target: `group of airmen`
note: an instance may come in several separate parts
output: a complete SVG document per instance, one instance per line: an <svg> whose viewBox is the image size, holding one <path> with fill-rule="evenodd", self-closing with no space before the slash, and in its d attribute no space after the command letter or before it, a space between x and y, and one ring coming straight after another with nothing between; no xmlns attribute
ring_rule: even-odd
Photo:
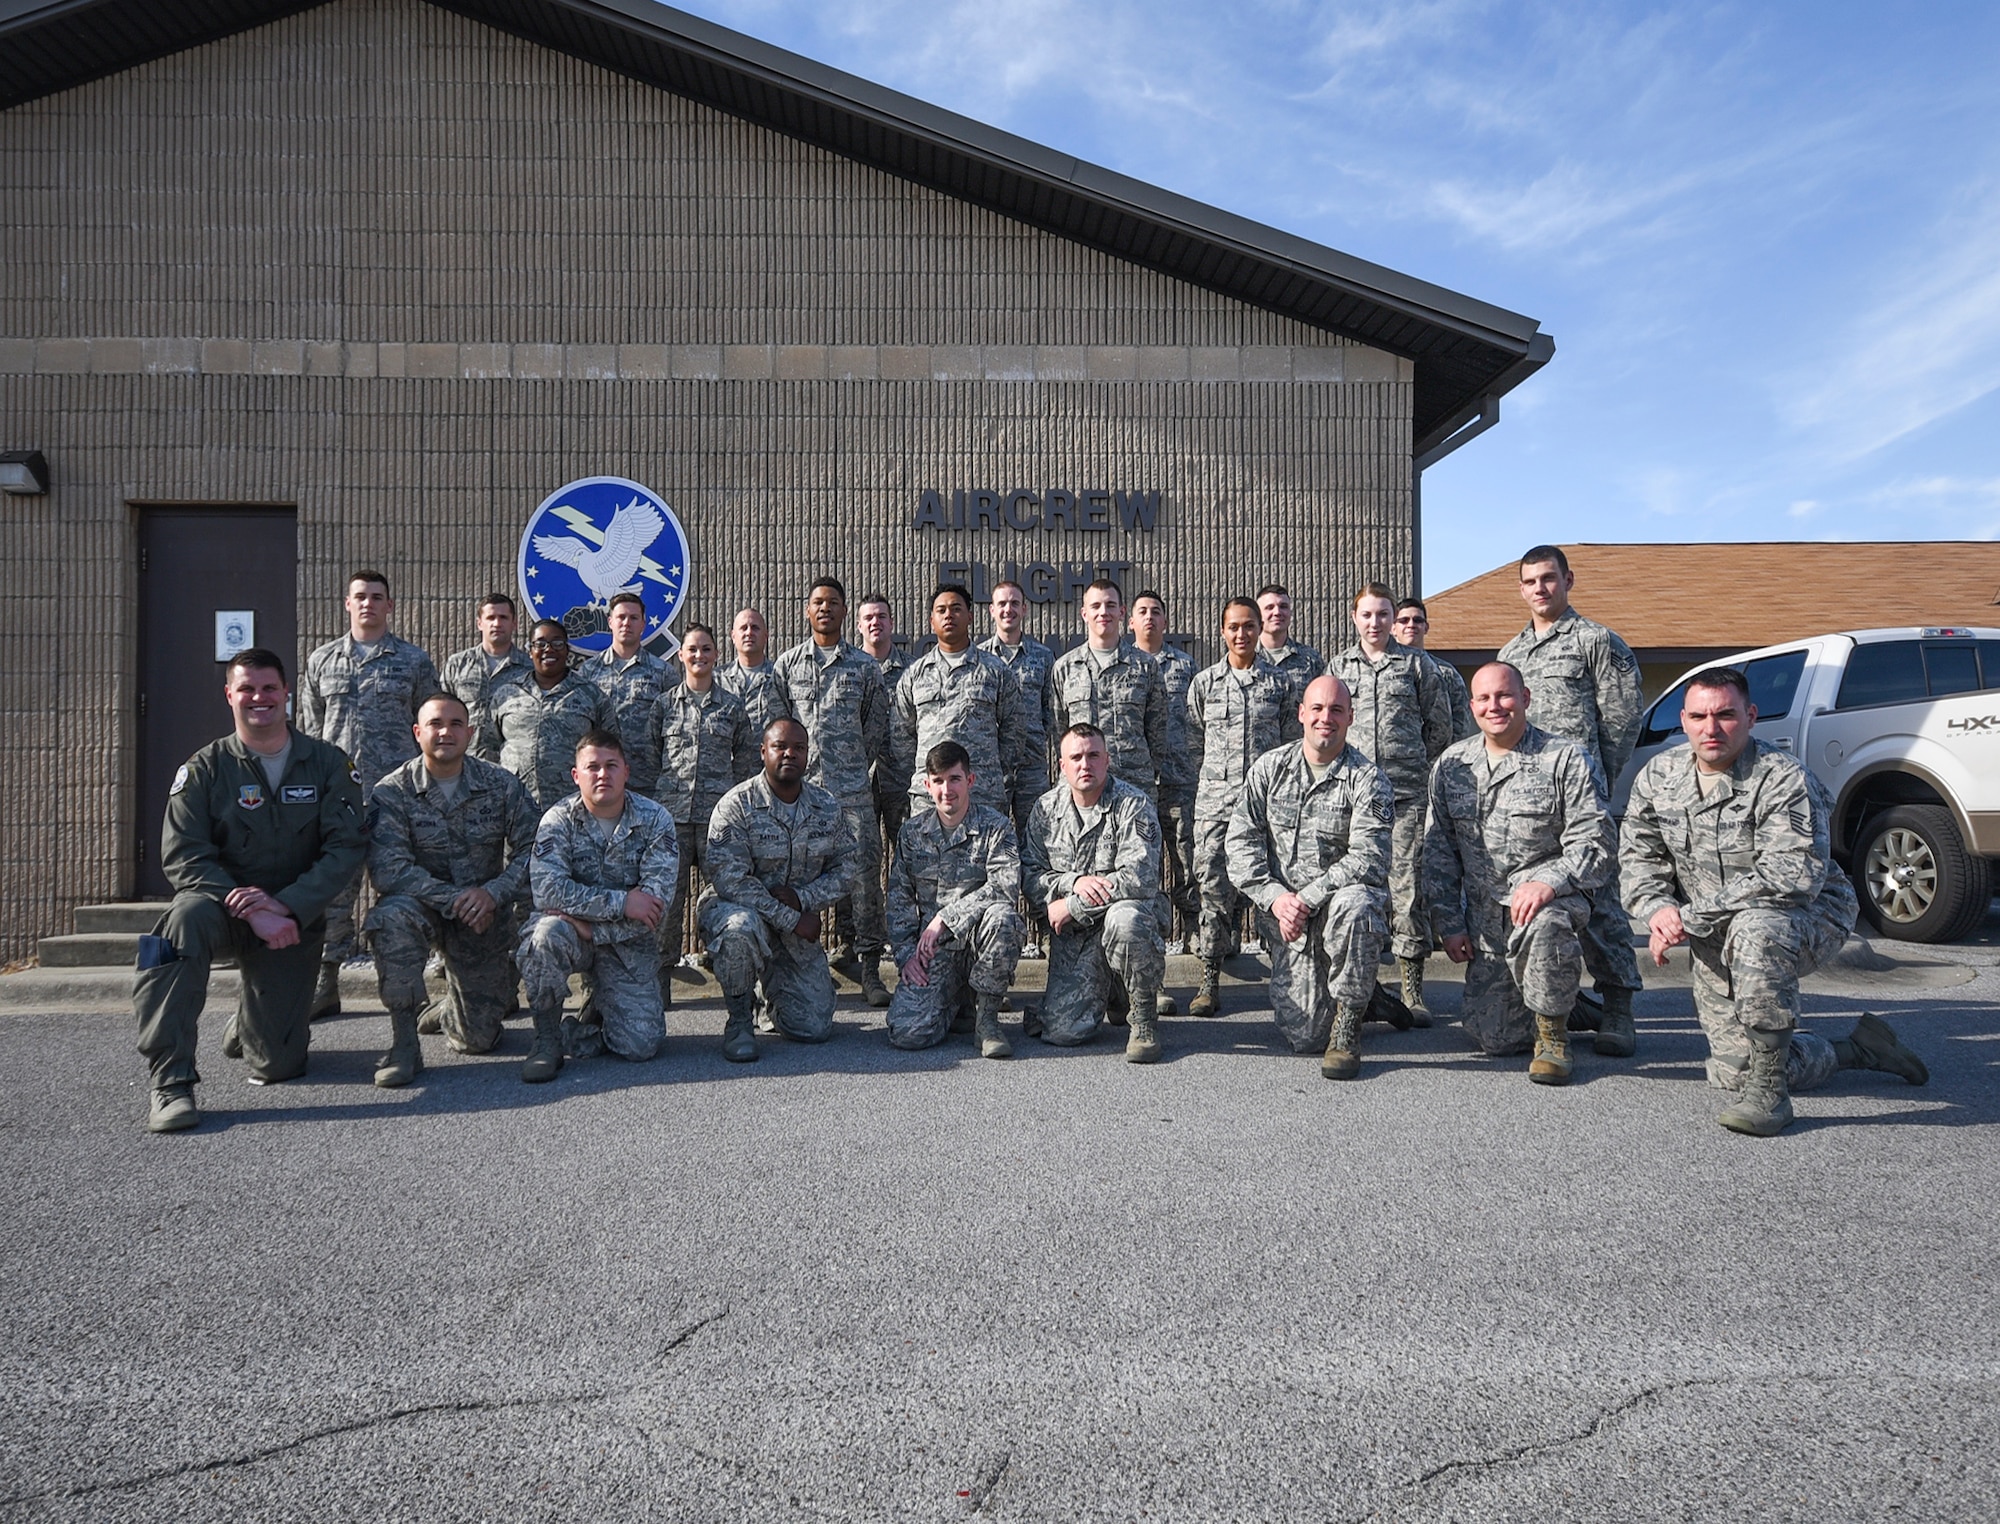
<svg viewBox="0 0 2000 1524"><path fill-rule="evenodd" d="M863 597L850 644L846 588L825 576L806 591L806 639L772 659L761 612L735 615L727 664L714 630L690 622L672 656L646 650L647 608L636 592L609 600L609 650L574 653L563 622L541 619L517 645L513 600L491 593L476 609L480 641L443 664L394 634L388 578L359 570L346 583L347 634L312 651L293 696L282 656L251 648L225 668L234 732L197 753L172 782L163 836L173 905L140 949L135 998L157 1132L197 1126L195 1032L214 958L233 955L244 982L223 1046L262 1085L304 1072L311 1020L339 1011L339 965L366 945L392 1034L374 1081L396 1088L421 1072L424 1031L466 1054L492 1051L524 997L535 1038L521 1078L546 1082L569 1060L605 1053L640 1062L661 1051L694 867L704 880L693 918L726 1006L723 1056L754 1062L760 1032L816 1043L834 1034L835 966L849 970L897 1048L925 1048L967 1031L988 1059L1013 1053L1002 1019L1022 956L1047 956L1046 994L1021 1014L1020 1035L1071 1046L1123 1025L1129 1062L1160 1059L1167 939L1178 908L1203 966L1190 1017L1217 1017L1246 902L1269 963L1269 1002L1279 1035L1334 1080L1359 1075L1364 1021L1430 1026L1423 971L1433 949L1466 966L1461 1028L1486 1055L1528 1054L1531 1081L1567 1083L1573 1030L1613 1059L1635 1054L1632 998L1642 986L1627 913L1645 922L1654 961L1687 946L1712 1083L1735 1094L1722 1125L1769 1136L1791 1121L1790 1096L1845 1068L1877 1068L1923 1084L1925 1066L1873 1015L1836 1043L1798 1028L1798 979L1838 951L1856 920L1853 888L1829 859L1829 799L1797 760L1752 738L1756 713L1741 672L1711 668L1688 683L1682 721L1690 740L1645 765L1620 832L1607 791L1631 756L1642 713L1638 664L1622 639L1569 606L1573 577L1561 549L1539 545L1519 563L1529 624L1470 680L1424 653L1425 606L1371 582L1350 603L1355 640L1330 660L1291 637L1291 596L1275 583L1221 609L1222 659L1204 670L1168 643L1165 600L1099 579L1082 593L1083 641L1061 655L1025 634L1026 595L1011 581L993 589L988 638L973 642L974 598L958 584L932 594L929 649L906 661L886 598ZM374 903L358 928L354 911L365 872ZM584 978L582 1008L566 1010L572 974ZM1377 983L1385 952L1400 978Z"/></svg>

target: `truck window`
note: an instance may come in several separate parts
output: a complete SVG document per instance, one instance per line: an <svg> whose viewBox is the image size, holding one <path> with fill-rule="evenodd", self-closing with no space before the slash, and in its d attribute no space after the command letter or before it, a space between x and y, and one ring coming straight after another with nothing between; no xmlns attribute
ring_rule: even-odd
<svg viewBox="0 0 2000 1524"><path fill-rule="evenodd" d="M1978 690L1980 686L1977 653L1970 644L1939 645L1927 642L1923 648L1928 677L1929 696L1936 697Z"/></svg>
<svg viewBox="0 0 2000 1524"><path fill-rule="evenodd" d="M1677 686L1657 700L1648 712L1636 745L1641 748L1656 745L1682 732L1681 714L1684 686Z"/></svg>
<svg viewBox="0 0 2000 1524"><path fill-rule="evenodd" d="M1926 698L1929 692L1920 643L1913 640L1858 644L1850 655L1834 707L1842 710L1888 703L1909 702Z"/></svg>
<svg viewBox="0 0 2000 1524"><path fill-rule="evenodd" d="M1983 689L2000 689L2000 641L1983 640L1976 642L1980 660Z"/></svg>
<svg viewBox="0 0 2000 1524"><path fill-rule="evenodd" d="M1751 701L1758 712L1759 723L1786 717L1796 698L1805 668L1808 652L1801 650L1782 653L1748 662L1743 669L1749 682Z"/></svg>

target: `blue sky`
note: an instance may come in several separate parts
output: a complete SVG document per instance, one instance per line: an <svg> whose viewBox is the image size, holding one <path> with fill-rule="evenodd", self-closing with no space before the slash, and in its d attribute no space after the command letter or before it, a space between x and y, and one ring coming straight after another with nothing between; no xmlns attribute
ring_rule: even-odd
<svg viewBox="0 0 2000 1524"><path fill-rule="evenodd" d="M1559 345L1555 361L1503 403L1501 425L1425 474L1424 583L1433 592L1506 560L1531 541L2000 538L2000 5L1508 5L1464 0L1279 0L1211 6L1179 0L694 0L685 10L1106 166L1537 318Z"/></svg>

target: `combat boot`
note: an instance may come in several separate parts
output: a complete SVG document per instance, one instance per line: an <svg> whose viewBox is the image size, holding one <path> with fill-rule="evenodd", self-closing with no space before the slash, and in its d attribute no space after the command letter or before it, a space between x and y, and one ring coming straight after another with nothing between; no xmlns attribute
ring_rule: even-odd
<svg viewBox="0 0 2000 1524"><path fill-rule="evenodd" d="M339 985L339 964L331 962L321 962L308 1017L309 1021L317 1021L324 1018L341 1014L342 1009Z"/></svg>
<svg viewBox="0 0 2000 1524"><path fill-rule="evenodd" d="M537 1005L531 1011L534 1027L534 1042L532 1050L521 1071L522 1080L527 1083L540 1083L553 1080L563 1067L564 1061L560 1003L556 1003L545 1009Z"/></svg>
<svg viewBox="0 0 2000 1524"><path fill-rule="evenodd" d="M1928 1080L1928 1068L1917 1055L1902 1044L1893 1030L1885 1021L1871 1013L1863 1013L1846 1039L1836 1040L1833 1045L1841 1068L1873 1070L1897 1075L1913 1085L1925 1085Z"/></svg>
<svg viewBox="0 0 2000 1524"><path fill-rule="evenodd" d="M1115 1027L1126 1027L1132 1003L1127 992L1120 983L1113 981L1107 1000L1106 1023Z"/></svg>
<svg viewBox="0 0 2000 1524"><path fill-rule="evenodd" d="M1411 1017L1411 1025L1418 1028L1429 1028L1432 1024L1432 1016L1424 1000L1425 958L1398 957L1401 976L1401 998Z"/></svg>
<svg viewBox="0 0 2000 1524"><path fill-rule="evenodd" d="M1204 961L1199 991L1190 1004L1189 1015L1196 1018L1210 1018L1220 1016L1220 958L1209 958Z"/></svg>
<svg viewBox="0 0 2000 1524"><path fill-rule="evenodd" d="M756 1061L759 1055L754 1030L754 993L746 993L726 997L727 1015L723 1034L722 1051L726 1060L739 1063Z"/></svg>
<svg viewBox="0 0 2000 1524"><path fill-rule="evenodd" d="M1132 999L1130 1007L1128 1037L1125 1055L1127 1063L1148 1064L1157 1062L1164 1053L1158 1034L1155 997L1141 993L1140 997Z"/></svg>
<svg viewBox="0 0 2000 1524"><path fill-rule="evenodd" d="M415 1011L407 1007L398 1008L392 1007L390 1013L392 1045L377 1061L374 1082L378 1088L397 1088L408 1085L424 1067L418 1032L418 1017Z"/></svg>
<svg viewBox="0 0 2000 1524"><path fill-rule="evenodd" d="M196 1127L201 1119L189 1086L182 1085L153 1090L147 1126L148 1130L155 1133L175 1132Z"/></svg>
<svg viewBox="0 0 2000 1524"><path fill-rule="evenodd" d="M1012 1057L1013 1051L1002 1030L999 1017L1000 996L982 993L977 996L976 1033L982 1058L999 1059Z"/></svg>
<svg viewBox="0 0 2000 1524"><path fill-rule="evenodd" d="M1154 1012L1157 1017L1166 1017L1178 1014L1178 1006L1174 996L1162 989L1154 998Z"/></svg>
<svg viewBox="0 0 2000 1524"><path fill-rule="evenodd" d="M877 958L869 957L861 961L859 977L860 986L867 1004L872 1008L879 1009L886 1008L890 1003L890 996L881 979Z"/></svg>
<svg viewBox="0 0 2000 1524"><path fill-rule="evenodd" d="M1633 1056L1636 1049L1636 1035L1633 1016L1633 991L1622 987L1606 987L1600 991L1603 1007L1594 1042L1594 1051L1601 1056L1624 1058Z"/></svg>
<svg viewBox="0 0 2000 1524"><path fill-rule="evenodd" d="M1322 1077L1334 1080L1351 1080L1359 1075L1360 1035L1364 1012L1360 1006L1351 1001L1337 1001L1331 1035L1321 1066Z"/></svg>
<svg viewBox="0 0 2000 1524"><path fill-rule="evenodd" d="M238 1010L231 1016L224 1029L221 1049L225 1057L240 1060L243 1056L243 1050L239 1028L242 1012L240 1002Z"/></svg>
<svg viewBox="0 0 2000 1524"><path fill-rule="evenodd" d="M1534 1083L1553 1086L1568 1085L1573 1074L1566 1018L1535 1014L1537 1037L1527 1075Z"/></svg>
<svg viewBox="0 0 2000 1524"><path fill-rule="evenodd" d="M1789 1096L1786 1070L1791 1032L1751 1029L1747 1034L1752 1045L1737 1102L1716 1117L1719 1124L1730 1130L1758 1137L1775 1136L1795 1119Z"/></svg>
<svg viewBox="0 0 2000 1524"><path fill-rule="evenodd" d="M440 1002L436 1000L428 1000L417 1014L415 1029L419 1035L442 1035L444 1030L441 1018Z"/></svg>

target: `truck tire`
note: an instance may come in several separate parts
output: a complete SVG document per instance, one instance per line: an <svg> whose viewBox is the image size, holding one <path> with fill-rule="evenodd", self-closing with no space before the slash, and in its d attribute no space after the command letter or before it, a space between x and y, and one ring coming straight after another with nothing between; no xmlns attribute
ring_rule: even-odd
<svg viewBox="0 0 2000 1524"><path fill-rule="evenodd" d="M1986 918L1993 894L1989 862L1967 853L1949 810L1941 806L1907 804L1890 807L1867 822L1852 858L1852 877L1864 918L1882 936L1896 940L1932 943L1950 942L1969 934Z"/></svg>

